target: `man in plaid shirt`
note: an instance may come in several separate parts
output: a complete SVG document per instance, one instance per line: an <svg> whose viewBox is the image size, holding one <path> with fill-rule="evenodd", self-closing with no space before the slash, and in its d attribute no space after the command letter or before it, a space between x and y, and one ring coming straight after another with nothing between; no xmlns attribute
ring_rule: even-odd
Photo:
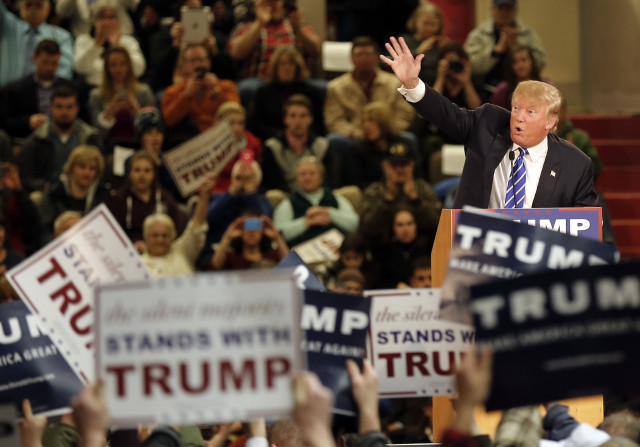
<svg viewBox="0 0 640 447"><path fill-rule="evenodd" d="M320 54L322 41L315 33L311 27L302 23L302 11L296 9L285 15L284 0L256 0L254 6L256 20L239 24L233 31L228 43L228 51L232 59L241 64L239 78L243 79L260 77L264 79L267 73L268 63L276 48L281 45L292 44L297 46L305 57L315 57Z"/></svg>

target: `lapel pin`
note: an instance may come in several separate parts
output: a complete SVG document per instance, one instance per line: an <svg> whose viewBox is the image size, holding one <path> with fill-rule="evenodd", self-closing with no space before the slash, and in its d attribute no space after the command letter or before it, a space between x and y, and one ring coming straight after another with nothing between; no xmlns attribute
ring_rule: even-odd
<svg viewBox="0 0 640 447"><path fill-rule="evenodd" d="M550 174L553 178L554 177L556 176L556 172L552 170Z"/></svg>

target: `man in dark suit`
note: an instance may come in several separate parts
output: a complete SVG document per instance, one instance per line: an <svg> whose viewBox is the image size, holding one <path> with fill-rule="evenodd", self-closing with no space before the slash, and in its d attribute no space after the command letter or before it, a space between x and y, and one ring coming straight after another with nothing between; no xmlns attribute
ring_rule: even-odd
<svg viewBox="0 0 640 447"><path fill-rule="evenodd" d="M557 125L561 99L559 91L551 85L535 81L527 81L520 84L513 95L511 112L497 106L486 104L473 111L459 108L425 85L418 77L422 54L414 59L404 40L391 38L391 43L385 44L391 57L380 56L382 60L390 66L403 85L400 91L419 113L452 138L456 139L465 146L466 160L454 204L454 208L470 205L482 208L504 208L507 200L507 190L512 183L511 173L520 148L528 150L523 157L526 174L526 181L523 208L558 207L580 207L599 206L593 184L593 172L590 159L574 146L550 133Z"/></svg>
<svg viewBox="0 0 640 447"><path fill-rule="evenodd" d="M2 107L3 127L13 138L25 138L48 119L50 97L54 85L59 80L55 75L60 57L60 48L57 42L51 39L46 39L39 42L32 57L35 69L34 73L26 76L4 87L0 95L2 99Z"/></svg>

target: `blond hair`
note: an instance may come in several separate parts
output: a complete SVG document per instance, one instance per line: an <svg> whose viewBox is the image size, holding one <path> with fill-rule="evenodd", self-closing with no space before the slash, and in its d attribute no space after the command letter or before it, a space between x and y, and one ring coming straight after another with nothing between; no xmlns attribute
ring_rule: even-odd
<svg viewBox="0 0 640 447"><path fill-rule="evenodd" d="M104 170L104 158L100 151L96 146L88 145L80 145L73 149L63 167L63 171L66 175L70 176L74 167L78 163L88 163L94 161L97 163L98 172L96 178L100 178Z"/></svg>
<svg viewBox="0 0 640 447"><path fill-rule="evenodd" d="M382 138L391 138L397 136L398 132L393 119L391 107L387 103L380 101L373 101L363 107L362 111L363 117L367 116L378 125Z"/></svg>
<svg viewBox="0 0 640 447"><path fill-rule="evenodd" d="M536 100L540 100L547 108L547 120L553 119L554 123L554 128L551 130L554 131L557 126L562 99L562 95L558 89L552 85L541 81L527 80L529 81L521 81L516 87L512 96L512 101L518 97Z"/></svg>
<svg viewBox="0 0 640 447"><path fill-rule="evenodd" d="M215 120L217 121L225 118L229 115L234 113L243 114L246 118L246 109L240 104L236 102L232 101L226 101L220 105L215 115Z"/></svg>
<svg viewBox="0 0 640 447"><path fill-rule="evenodd" d="M413 11L406 24L406 27L409 32L414 33L416 32L416 23L419 18L424 15L430 14L435 16L439 22L439 26L436 35L440 35L443 30L443 17L442 12L439 7L431 3L426 3L419 6Z"/></svg>
<svg viewBox="0 0 640 447"><path fill-rule="evenodd" d="M172 241L176 238L177 234L175 224L170 216L164 213L153 213L146 217L143 223L143 238L146 242L149 231L154 224L159 223L165 225L169 230Z"/></svg>

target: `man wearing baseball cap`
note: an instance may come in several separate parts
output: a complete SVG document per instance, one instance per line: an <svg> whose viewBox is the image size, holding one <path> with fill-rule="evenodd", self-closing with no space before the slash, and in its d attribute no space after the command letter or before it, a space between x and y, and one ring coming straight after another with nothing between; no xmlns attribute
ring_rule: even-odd
<svg viewBox="0 0 640 447"><path fill-rule="evenodd" d="M540 38L533 29L529 27L517 17L517 0L493 0L490 17L469 33L464 47L470 58L473 76L483 100L488 100L487 96L498 83L504 80L504 63L511 47L517 45L531 48L534 57L541 70L545 65L545 51Z"/></svg>

